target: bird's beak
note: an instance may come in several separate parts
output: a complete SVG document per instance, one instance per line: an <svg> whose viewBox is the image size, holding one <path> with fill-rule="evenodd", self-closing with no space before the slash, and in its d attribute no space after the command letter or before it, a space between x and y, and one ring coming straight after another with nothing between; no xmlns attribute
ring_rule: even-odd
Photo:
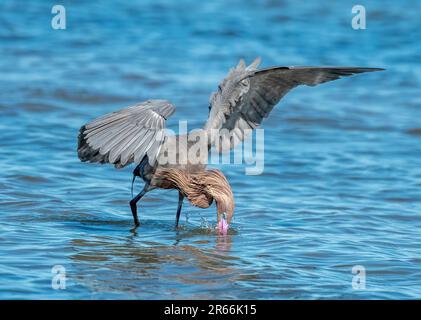
<svg viewBox="0 0 421 320"><path fill-rule="evenodd" d="M224 235L226 235L228 231L229 226L228 222L226 218L226 213L224 212L220 215L218 223L218 228L219 234Z"/></svg>

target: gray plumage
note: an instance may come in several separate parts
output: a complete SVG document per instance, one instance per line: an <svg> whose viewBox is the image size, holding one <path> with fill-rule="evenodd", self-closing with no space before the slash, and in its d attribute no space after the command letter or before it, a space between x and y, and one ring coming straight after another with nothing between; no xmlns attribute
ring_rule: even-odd
<svg viewBox="0 0 421 320"><path fill-rule="evenodd" d="M236 68L231 69L227 77L219 86L218 91L213 93L210 100L211 108L208 120L205 127L206 130L215 129L227 129L225 132L230 134L231 142L231 148L244 139L244 130L257 128L269 114L282 97L292 89L300 85L314 86L343 77L359 73L383 70L379 68L341 67L275 67L257 70L260 59L258 58L247 68L242 59Z"/></svg>
<svg viewBox="0 0 421 320"><path fill-rule="evenodd" d="M81 128L78 141L78 155L81 161L85 161L114 164L118 169L134 162L139 163L146 154L151 159L155 159L164 138L165 120L175 112L175 107L166 100L149 100L137 105L111 113L96 119Z"/></svg>
<svg viewBox="0 0 421 320"><path fill-rule="evenodd" d="M140 176L146 183L142 192L131 201L132 212L136 225L138 225L136 203L145 193L155 188L163 187L160 179L154 177L154 173L158 168L167 167L184 170L191 173L199 172L205 169L206 165L184 164L179 163L168 165L160 165L160 157L172 150L176 150L177 159L183 156L177 148L172 147L187 139L188 135L180 136L171 139L165 133L166 120L175 112L175 108L170 102L163 100L149 100L133 106L101 117L81 127L78 139L78 157L83 161L114 164L116 168L121 168L131 163L138 164L134 172L134 176ZM202 130L210 137L207 143L208 148L214 146L216 141L214 133L225 135L229 142L227 147L231 148L245 139L245 132L258 127L284 95L294 88L300 85L314 86L354 74L384 70L379 68L349 67L274 67L257 70L261 58L257 58L251 65L246 66L243 60L234 68L230 70L227 76L210 97L210 108L207 122ZM183 197L180 193L177 223ZM187 142L189 149L193 143Z"/></svg>

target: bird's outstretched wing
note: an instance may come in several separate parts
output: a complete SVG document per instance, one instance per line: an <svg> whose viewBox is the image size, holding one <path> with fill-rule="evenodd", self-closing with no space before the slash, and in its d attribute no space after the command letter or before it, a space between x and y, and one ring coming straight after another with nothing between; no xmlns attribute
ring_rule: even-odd
<svg viewBox="0 0 421 320"><path fill-rule="evenodd" d="M165 137L164 131L166 119L175 112L175 108L172 104L165 100L149 100L133 106L102 116L83 126L80 129L78 140L78 155L80 160L84 161L114 164L116 168L121 168L133 162L138 163L147 155L151 164L154 161L157 155Z"/></svg>
<svg viewBox="0 0 421 320"><path fill-rule="evenodd" d="M231 69L228 75L220 85L218 91L211 95L209 117L204 129L210 130L215 129L220 131L220 136L228 135L229 143L227 147L231 148L244 139L246 129L253 129L259 126L263 119L267 117L273 108L288 91L300 85L315 86L319 84L355 74L383 70L379 68L341 67L274 67L258 70L256 69L261 60L257 58L250 66L246 67L242 59L236 68Z"/></svg>

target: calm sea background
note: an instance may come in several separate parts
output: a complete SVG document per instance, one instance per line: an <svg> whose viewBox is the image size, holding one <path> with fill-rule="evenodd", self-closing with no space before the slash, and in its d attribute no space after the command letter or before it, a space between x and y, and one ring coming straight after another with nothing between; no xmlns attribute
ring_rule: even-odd
<svg viewBox="0 0 421 320"><path fill-rule="evenodd" d="M421 41L421 1L363 1L367 11L367 30L354 30L351 26L353 1L126 1L61 1L67 12L67 30L52 30L51 23L53 1L21 1L1 0L0 8L0 299L27 299L231 299L394 299L421 298ZM118 171L111 166L79 163L76 151L78 128L98 116L150 98L168 99L177 106L177 112L169 122L172 129L177 127L177 120L188 119L191 128L202 125L207 117L209 96L231 67L244 57L249 64L257 56L263 57L262 67L274 65L352 65L387 68L385 72L360 75L311 88L302 86L289 93L274 110L265 123L265 170L261 176L245 176L243 166L221 166L232 185L236 200L235 220L228 236L218 237L209 226L215 223L215 207L205 210L185 205L179 231L173 229L178 192L157 190L148 194L140 203L141 226L134 234L129 208L131 167ZM66 290L54 290L51 286L53 265L62 265L66 270ZM353 290L351 268L361 264L366 270L366 290Z"/></svg>

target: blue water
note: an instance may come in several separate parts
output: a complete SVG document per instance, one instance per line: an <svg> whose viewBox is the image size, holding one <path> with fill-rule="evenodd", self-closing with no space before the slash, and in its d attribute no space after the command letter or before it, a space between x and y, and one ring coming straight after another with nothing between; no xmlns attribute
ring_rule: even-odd
<svg viewBox="0 0 421 320"><path fill-rule="evenodd" d="M67 30L52 30L51 1L22 1L1 0L0 9L0 299L27 299L173 299L237 298L242 299L394 299L421 298L421 41L421 3L414 1L363 1L367 11L367 30L353 30L351 25L353 1L169 1L61 1L67 11ZM168 99L178 107L170 125L175 127L178 119L188 119L191 127L202 125L207 117L208 97L229 69L244 57L250 63L258 54L263 60L262 66L281 65L355 65L387 68L385 72L360 75L312 88L302 87L290 92L275 109L265 123L265 171L259 176L244 176L244 166L221 166L233 187L236 200L235 220L229 236L219 237L207 226L215 222L215 207L204 210L186 205L182 215L180 231L173 228L178 192L160 190L149 193L140 204L141 228L131 233L132 219L129 210L131 167L118 171L111 166L80 163L76 151L78 128L99 115L151 98ZM51 268L61 264L66 270L66 290L53 290ZM351 270L357 264L366 269L366 288L353 290Z"/></svg>

